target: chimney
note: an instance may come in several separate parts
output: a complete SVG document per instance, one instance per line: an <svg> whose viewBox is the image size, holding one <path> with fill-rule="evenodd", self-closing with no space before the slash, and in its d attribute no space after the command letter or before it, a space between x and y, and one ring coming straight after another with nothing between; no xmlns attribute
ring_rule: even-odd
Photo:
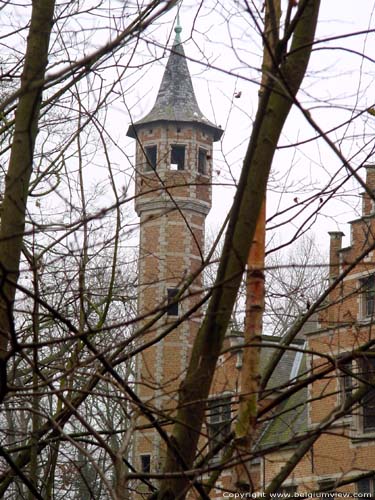
<svg viewBox="0 0 375 500"><path fill-rule="evenodd" d="M375 214L375 204L373 199L369 196L367 192L363 192L362 195L362 216L369 216ZM371 191L375 194L375 165L368 165L364 168L366 168L366 184Z"/></svg>
<svg viewBox="0 0 375 500"><path fill-rule="evenodd" d="M331 282L339 275L340 269L339 270L340 265L339 252L342 247L342 238L344 235L344 233L340 231L335 231L327 233L330 235L330 247L329 270L329 277Z"/></svg>
<svg viewBox="0 0 375 500"><path fill-rule="evenodd" d="M339 253L342 247L342 238L344 235L344 233L340 231L329 232L330 238L330 246L329 269L329 278L330 284L338 277L340 270L340 257ZM329 294L329 301L331 305L328 309L328 315L327 319L330 324L334 324L336 317L336 309L334 304L338 298L339 294L339 288L335 287Z"/></svg>

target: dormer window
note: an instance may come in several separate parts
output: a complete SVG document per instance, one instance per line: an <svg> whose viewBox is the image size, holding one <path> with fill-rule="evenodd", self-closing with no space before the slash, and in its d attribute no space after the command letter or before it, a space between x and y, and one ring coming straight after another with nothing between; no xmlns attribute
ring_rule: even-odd
<svg viewBox="0 0 375 500"><path fill-rule="evenodd" d="M173 170L184 170L185 168L185 145L172 145L171 148L171 156L170 169Z"/></svg>
<svg viewBox="0 0 375 500"><path fill-rule="evenodd" d="M231 395L226 395L209 399L207 405L208 414L207 423L209 442L209 448L211 452L230 434L231 428ZM214 461L221 457L222 452L215 455Z"/></svg>
<svg viewBox="0 0 375 500"><path fill-rule="evenodd" d="M146 165L145 170L148 171L156 170L157 162L157 146L155 145L150 145L152 146L147 146L144 148L146 159Z"/></svg>
<svg viewBox="0 0 375 500"><path fill-rule="evenodd" d="M199 148L198 153L198 172L201 174L207 174L207 152L205 149L201 148Z"/></svg>

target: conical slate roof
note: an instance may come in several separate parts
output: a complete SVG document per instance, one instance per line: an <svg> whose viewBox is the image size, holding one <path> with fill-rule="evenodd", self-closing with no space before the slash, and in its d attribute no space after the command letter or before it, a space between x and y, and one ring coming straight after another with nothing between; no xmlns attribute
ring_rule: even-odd
<svg viewBox="0 0 375 500"><path fill-rule="evenodd" d="M127 135L131 137L136 137L136 130L143 125L161 121L174 122L191 122L200 124L209 129L214 135L214 141L219 140L223 132L221 128L218 127L205 118L198 105L195 95L183 47L180 38L181 27L176 25L175 29L176 35L154 106L150 112L144 117L130 126Z"/></svg>

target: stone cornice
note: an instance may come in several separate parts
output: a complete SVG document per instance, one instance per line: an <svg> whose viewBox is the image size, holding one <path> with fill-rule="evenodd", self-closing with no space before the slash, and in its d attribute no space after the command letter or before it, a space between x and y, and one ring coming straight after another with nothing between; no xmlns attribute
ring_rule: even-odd
<svg viewBox="0 0 375 500"><path fill-rule="evenodd" d="M175 202L171 200L163 200L159 199L153 200L143 200L139 199L136 203L135 209L139 217L141 213L150 212L155 212L164 211L177 210L177 206L181 211L187 211L185 210L196 212L200 214L207 215L211 209L211 205L206 202L200 200L192 199L176 199Z"/></svg>

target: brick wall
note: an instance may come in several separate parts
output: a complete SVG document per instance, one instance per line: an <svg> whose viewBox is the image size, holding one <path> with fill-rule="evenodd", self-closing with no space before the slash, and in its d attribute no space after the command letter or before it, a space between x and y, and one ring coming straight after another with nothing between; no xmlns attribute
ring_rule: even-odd
<svg viewBox="0 0 375 500"><path fill-rule="evenodd" d="M337 361L341 356L354 351L360 346L374 338L374 325L373 318L364 316L363 295L360 290L361 280L375 273L375 254L372 250L345 278L342 283L331 294L319 318L321 328L307 335L307 349L315 353L308 356L309 365L314 374L328 366L333 366L334 370L322 378L315 381L309 389L308 426L312 430L330 414L334 408L340 408L343 403L343 372L339 369ZM351 414L336 421L329 430L321 435L310 450L294 470L286 482L297 485L300 493L317 489L319 481L326 479L341 480L363 472L375 470L375 434L362 435L360 428L359 405ZM351 245L342 249L342 232L330 232L330 283L344 270L367 248L374 243L375 227L375 218L373 202L366 193L363 197L363 212L362 217L351 222ZM266 484L271 480L293 451L293 447L289 452L277 452L267 455L263 463L263 471ZM367 169L366 183L371 190L375 190L375 167L370 165ZM342 486L338 491L355 492L355 485ZM354 372L358 369L358 356L351 365Z"/></svg>
<svg viewBox="0 0 375 500"><path fill-rule="evenodd" d="M140 218L140 233L138 313L146 316L139 326L145 326L154 312L167 305L167 288L180 288L189 276L200 269L204 252L204 230L205 218L211 206L212 136L197 126L175 124L143 126L138 132L139 141L136 148L136 209ZM176 392L184 375L192 345L200 324L200 312L194 314L157 343L143 351L137 358L137 394L166 415L174 415L176 407ZM140 467L140 454L152 454L151 468L157 472L163 459L164 449L160 439L154 430L143 430L136 433L134 460L135 466ZM179 315L186 313L202 296L202 275L200 272L179 303ZM161 335L177 318L165 315L144 333L138 343L147 342ZM185 170L170 170L170 153L172 145L185 145ZM157 146L157 162L156 171L150 170L145 160L144 150L145 146ZM207 151L206 176L198 172L198 151L200 147ZM146 421L143 417L138 425L145 425Z"/></svg>

